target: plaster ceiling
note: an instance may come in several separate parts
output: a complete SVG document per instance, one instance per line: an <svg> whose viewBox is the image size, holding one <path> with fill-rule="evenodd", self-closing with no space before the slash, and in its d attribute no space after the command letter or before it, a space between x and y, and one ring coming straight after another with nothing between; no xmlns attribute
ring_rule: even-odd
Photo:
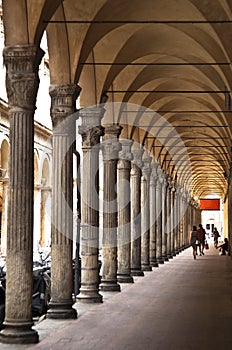
<svg viewBox="0 0 232 350"><path fill-rule="evenodd" d="M231 61L232 53L232 4L230 0L133 0L104 0L26 1L18 1L17 15L24 12L22 24L17 34L12 32L9 24L16 14L12 14L12 0L8 0L3 7L9 18L6 22L6 45L33 43L38 45L44 30L47 30L51 80L52 84L75 82L82 87L80 98L82 107L100 103L102 95L107 94L109 102L121 102L130 106L138 106L130 116L130 125L126 126L121 113L117 115L115 121L124 124L124 135L143 143L156 157L166 171L177 178L194 196L201 197L211 194L226 196L230 173L231 153L231 107L228 102L232 83ZM162 128L158 124L162 120Z"/></svg>

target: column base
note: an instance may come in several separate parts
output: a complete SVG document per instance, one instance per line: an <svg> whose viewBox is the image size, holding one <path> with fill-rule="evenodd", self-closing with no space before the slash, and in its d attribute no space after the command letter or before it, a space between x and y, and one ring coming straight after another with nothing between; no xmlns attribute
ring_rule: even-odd
<svg viewBox="0 0 232 350"><path fill-rule="evenodd" d="M142 270L140 269L131 269L131 275L134 276L144 276L144 274Z"/></svg>
<svg viewBox="0 0 232 350"><path fill-rule="evenodd" d="M51 301L49 304L49 309L46 316L50 319L76 319L77 317L77 312L73 307L72 309L73 302L55 302Z"/></svg>
<svg viewBox="0 0 232 350"><path fill-rule="evenodd" d="M164 264L164 260L161 258L157 258L157 263L160 264Z"/></svg>
<svg viewBox="0 0 232 350"><path fill-rule="evenodd" d="M141 267L142 271L152 271L152 267L149 265L142 265Z"/></svg>
<svg viewBox="0 0 232 350"><path fill-rule="evenodd" d="M101 291L105 291L120 292L121 290L120 285L116 282L118 281L112 280L110 280L102 279L101 283L99 287Z"/></svg>
<svg viewBox="0 0 232 350"><path fill-rule="evenodd" d="M165 260L167 262L169 260L167 256L163 256L162 259L165 263Z"/></svg>
<svg viewBox="0 0 232 350"><path fill-rule="evenodd" d="M158 262L150 262L150 266L153 267L158 267L158 265L159 267Z"/></svg>
<svg viewBox="0 0 232 350"><path fill-rule="evenodd" d="M95 292L89 292L81 291L78 295L76 299L77 302L80 303L90 303L88 304L95 303L102 303L103 301L103 297L97 291Z"/></svg>
<svg viewBox="0 0 232 350"><path fill-rule="evenodd" d="M119 283L134 283L133 277L130 275L125 275L119 274L117 277Z"/></svg>
<svg viewBox="0 0 232 350"><path fill-rule="evenodd" d="M4 322L4 328L0 333L0 342L7 344L32 344L37 343L39 342L39 338L38 333L34 330L30 329L33 324L33 323L16 324L11 322Z"/></svg>
<svg viewBox="0 0 232 350"><path fill-rule="evenodd" d="M172 259L174 257L170 254L168 254L168 259Z"/></svg>

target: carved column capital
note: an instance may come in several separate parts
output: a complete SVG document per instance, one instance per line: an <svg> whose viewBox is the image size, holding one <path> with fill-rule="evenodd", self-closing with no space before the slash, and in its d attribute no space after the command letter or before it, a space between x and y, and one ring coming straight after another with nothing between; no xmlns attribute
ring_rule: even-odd
<svg viewBox="0 0 232 350"><path fill-rule="evenodd" d="M157 170L158 180L158 184L162 185L164 181L163 172L161 168L159 166Z"/></svg>
<svg viewBox="0 0 232 350"><path fill-rule="evenodd" d="M70 116L75 112L76 108L76 100L80 93L81 89L78 85L74 84L59 84L57 85L51 85L49 89L49 93L51 97L51 116L54 130L61 122L63 122L64 121L66 117Z"/></svg>
<svg viewBox="0 0 232 350"><path fill-rule="evenodd" d="M121 132L123 128L122 127L122 126L114 124L105 124L107 125L103 125L104 129L104 135L103 140L105 141L109 139L111 140L114 139L118 139Z"/></svg>
<svg viewBox="0 0 232 350"><path fill-rule="evenodd" d="M151 157L146 155L145 153L143 157L143 162L142 173L146 180L149 180L151 172L151 163L152 159Z"/></svg>
<svg viewBox="0 0 232 350"><path fill-rule="evenodd" d="M159 163L157 161L153 160L151 163L151 170L150 185L154 185L152 186L156 185L158 178L158 171Z"/></svg>
<svg viewBox="0 0 232 350"><path fill-rule="evenodd" d="M6 67L6 86L8 97L10 107L14 107L14 109L21 108L29 110L34 110L38 87L39 86L38 67L44 52L40 49L33 45L19 45L15 46L9 46L4 48L3 52L4 64Z"/></svg>
<svg viewBox="0 0 232 350"><path fill-rule="evenodd" d="M131 170L131 176L134 177L132 176L140 177L141 175L141 170L143 165L142 156L144 151L143 148L139 147L133 147L132 150L132 157L133 155Z"/></svg>
<svg viewBox="0 0 232 350"><path fill-rule="evenodd" d="M137 167L141 169L143 166L142 155L143 157L144 149L142 148L132 148L132 152L133 158L132 163L136 165Z"/></svg>
<svg viewBox="0 0 232 350"><path fill-rule="evenodd" d="M121 126L117 125L107 125L105 126L104 127L104 132L103 141L101 145L102 152L104 161L116 159L118 159L118 154L121 149L121 145L118 138L121 132L122 128Z"/></svg>
<svg viewBox="0 0 232 350"><path fill-rule="evenodd" d="M169 191L173 190L172 189L172 179L171 175L168 174L167 178L167 182Z"/></svg>
<svg viewBox="0 0 232 350"><path fill-rule="evenodd" d="M79 116L80 116L82 120L82 124L83 125L79 126L79 133L82 137L82 148L85 149L89 149L93 147L98 145L100 141L100 137L104 135L104 129L101 125L101 121L105 112L105 109L101 107L96 106L94 107L82 109L79 112Z"/></svg>
<svg viewBox="0 0 232 350"><path fill-rule="evenodd" d="M120 144L121 142L122 149L119 153L119 157L124 160L131 161L133 160L133 156L131 152L131 148L133 143L133 140L125 139L120 139Z"/></svg>

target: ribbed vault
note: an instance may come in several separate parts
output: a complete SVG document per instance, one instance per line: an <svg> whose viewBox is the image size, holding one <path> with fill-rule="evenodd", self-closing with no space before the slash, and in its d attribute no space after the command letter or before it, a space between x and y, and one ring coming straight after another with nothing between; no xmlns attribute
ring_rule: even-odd
<svg viewBox="0 0 232 350"><path fill-rule="evenodd" d="M205 0L145 0L113 0L45 1L19 0L16 7L13 0L9 0L4 2L4 10L7 20L5 24L6 45L27 44L39 45L43 32L47 31L50 67L51 84L78 83L82 89L80 99L82 107L101 103L103 95L107 95L109 102L123 103L128 106L133 106L134 110L115 109L114 122L124 124L123 135L144 144L155 156L165 171L180 182L193 196L200 197L215 193L224 198L227 193L231 159L231 117L230 94L232 78L231 66L232 48L232 8L230 1L222 0L209 1ZM11 32L10 23L20 17L22 14L18 32Z"/></svg>

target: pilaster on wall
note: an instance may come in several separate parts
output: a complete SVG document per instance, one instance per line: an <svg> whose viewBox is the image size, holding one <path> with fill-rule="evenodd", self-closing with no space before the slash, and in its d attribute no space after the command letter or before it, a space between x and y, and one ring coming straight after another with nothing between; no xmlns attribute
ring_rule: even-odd
<svg viewBox="0 0 232 350"><path fill-rule="evenodd" d="M38 71L38 66L43 54L41 50L32 45L16 46L6 47L3 53L6 70L6 86L9 103L10 127L10 151L9 186L7 236L7 272L6 313L4 324L5 328L0 332L0 341L7 343L34 343L38 341L38 335L36 331L32 329L32 309L31 311L33 252L33 205L34 183L34 115L37 92L39 84Z"/></svg>

